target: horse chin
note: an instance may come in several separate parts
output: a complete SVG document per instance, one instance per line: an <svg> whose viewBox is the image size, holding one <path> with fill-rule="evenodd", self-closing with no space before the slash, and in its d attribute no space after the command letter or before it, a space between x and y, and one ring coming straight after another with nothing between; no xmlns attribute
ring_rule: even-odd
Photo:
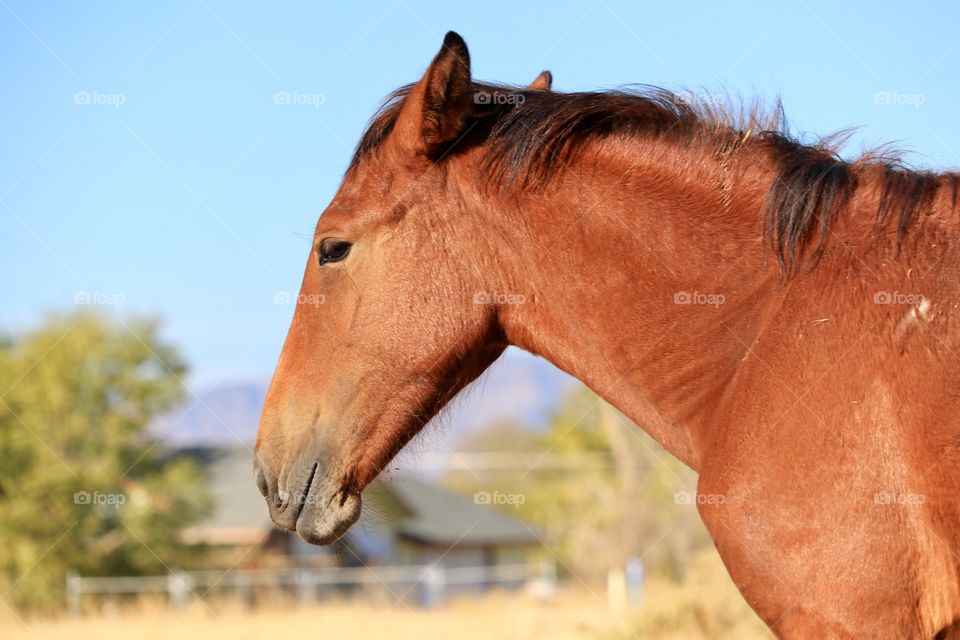
<svg viewBox="0 0 960 640"><path fill-rule="evenodd" d="M359 518L361 510L361 499L359 494L338 492L331 493L324 499L319 496L310 496L296 521L295 530L302 539L311 544L318 545L328 545L339 539Z"/></svg>

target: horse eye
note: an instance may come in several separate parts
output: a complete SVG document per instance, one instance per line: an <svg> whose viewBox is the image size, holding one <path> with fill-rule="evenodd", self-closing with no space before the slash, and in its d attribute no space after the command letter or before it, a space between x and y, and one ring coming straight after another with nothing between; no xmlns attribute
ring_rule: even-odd
<svg viewBox="0 0 960 640"><path fill-rule="evenodd" d="M320 266L341 261L349 254L352 244L349 242L333 238L327 238L321 242L318 252Z"/></svg>

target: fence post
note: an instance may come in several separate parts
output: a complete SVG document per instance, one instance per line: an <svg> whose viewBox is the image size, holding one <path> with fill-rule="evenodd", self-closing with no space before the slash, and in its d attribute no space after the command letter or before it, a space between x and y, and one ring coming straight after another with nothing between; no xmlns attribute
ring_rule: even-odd
<svg viewBox="0 0 960 640"><path fill-rule="evenodd" d="M625 574L628 605L632 607L636 607L640 605L642 597L644 578L644 565L641 559L637 556L632 556L627 562L625 566Z"/></svg>
<svg viewBox="0 0 960 640"><path fill-rule="evenodd" d="M66 575L66 595L68 610L72 615L77 616L81 615L81 601L82 579L74 571L68 571Z"/></svg>
<svg viewBox="0 0 960 640"><path fill-rule="evenodd" d="M312 573L310 573L306 570L301 568L297 570L296 577L296 582L298 597L300 604L307 604L312 602L314 594Z"/></svg>
<svg viewBox="0 0 960 640"><path fill-rule="evenodd" d="M429 609L439 605L443 599L445 588L445 578L443 564L435 564L430 566L421 574L422 592L422 606Z"/></svg>
<svg viewBox="0 0 960 640"><path fill-rule="evenodd" d="M240 598L241 606L251 609L255 608L257 600L256 591L252 582L247 575L240 573L234 578L234 587Z"/></svg>
<svg viewBox="0 0 960 640"><path fill-rule="evenodd" d="M541 577L551 589L555 589L557 582L557 568L555 560L551 559L544 559L541 563Z"/></svg>
<svg viewBox="0 0 960 640"><path fill-rule="evenodd" d="M173 570L168 575L167 584L170 603L177 609L181 609L185 607L191 589L189 576L178 570Z"/></svg>
<svg viewBox="0 0 960 640"><path fill-rule="evenodd" d="M552 561L544 558L540 563L539 570L534 577L529 567L527 569L527 575L524 587L528 592L536 598L544 601L548 600L554 596L556 591L557 577L557 573L556 564Z"/></svg>

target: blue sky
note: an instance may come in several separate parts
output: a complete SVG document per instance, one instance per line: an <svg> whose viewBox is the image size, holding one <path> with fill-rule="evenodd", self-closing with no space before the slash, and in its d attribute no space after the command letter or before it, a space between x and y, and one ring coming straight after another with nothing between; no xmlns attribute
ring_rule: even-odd
<svg viewBox="0 0 960 640"><path fill-rule="evenodd" d="M914 151L913 163L936 168L960 167L960 81L960 4L944 2L919 5L833 2L649 3L603 0L582 3L422 3L406 0L366 3L168 1L153 3L0 1L0 271L0 327L8 331L31 325L46 312L71 308L84 293L116 313L155 312L165 317L167 337L179 344L193 367L195 384L269 377L293 309L274 302L277 292L297 290L316 218L331 197L366 121L389 90L419 77L449 28L459 31L469 43L476 78L526 84L543 68L552 69L558 90L596 89L639 82L782 99L796 130L818 133L862 125L850 148L893 140Z"/></svg>

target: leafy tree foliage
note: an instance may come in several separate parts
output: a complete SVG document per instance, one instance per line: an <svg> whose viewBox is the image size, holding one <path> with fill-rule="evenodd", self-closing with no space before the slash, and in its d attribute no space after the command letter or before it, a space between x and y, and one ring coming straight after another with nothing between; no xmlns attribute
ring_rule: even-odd
<svg viewBox="0 0 960 640"><path fill-rule="evenodd" d="M193 564L198 550L180 543L177 532L209 511L209 502L201 476L193 464L170 457L146 430L152 418L181 401L185 392L181 380L187 368L175 349L160 337L158 321L146 318L112 319L86 312L53 317L36 329L0 341L0 599L18 608L39 609L55 607L62 602L66 572L74 571L82 575L159 573Z"/></svg>

